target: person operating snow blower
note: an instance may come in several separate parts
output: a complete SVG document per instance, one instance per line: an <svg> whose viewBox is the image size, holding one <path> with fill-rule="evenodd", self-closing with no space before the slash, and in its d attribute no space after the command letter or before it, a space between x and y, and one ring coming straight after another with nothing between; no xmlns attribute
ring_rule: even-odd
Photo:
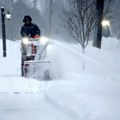
<svg viewBox="0 0 120 120"><path fill-rule="evenodd" d="M24 61L33 60L34 60L35 55L37 51L37 45L36 45L32 42L30 41L38 41L38 40L40 37L41 32L39 28L36 24L32 23L32 19L29 15L25 15L27 16L24 16L23 22L24 24L21 28L22 44L21 42L22 50L21 48L22 55L22 59L21 57L22 61L21 62L22 76L24 76L24 75L26 71L24 70L27 70L23 68L24 66ZM30 49L29 53L31 54L27 55L28 49Z"/></svg>
<svg viewBox="0 0 120 120"><path fill-rule="evenodd" d="M24 24L21 28L21 36L24 37L32 37L32 38L40 36L41 32L39 28L36 24L32 23L32 19L29 15L25 15L27 16L24 16L23 22Z"/></svg>
<svg viewBox="0 0 120 120"><path fill-rule="evenodd" d="M47 47L50 45L50 41L45 37L43 37L41 36L41 32L39 28L36 24L32 23L32 18L28 15L26 15L23 20L24 24L21 28L21 34L22 38L21 45L21 75L25 77L32 77L37 79L39 78L46 79L50 79L51 77L50 71L51 61L47 59Z"/></svg>

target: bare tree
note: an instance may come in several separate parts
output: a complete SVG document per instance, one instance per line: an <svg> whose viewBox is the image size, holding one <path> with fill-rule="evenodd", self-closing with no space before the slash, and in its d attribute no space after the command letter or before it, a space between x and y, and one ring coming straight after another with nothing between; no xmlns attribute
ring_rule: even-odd
<svg viewBox="0 0 120 120"><path fill-rule="evenodd" d="M64 21L65 19L65 26L70 34L74 39L75 40L81 45L83 54L85 53L85 48L88 44L89 38L91 33L92 33L94 26L95 10L95 0L68 0L68 3L67 3L69 7L68 8L68 9L64 11L65 16ZM85 68L85 60L83 60L83 64L82 65L84 71Z"/></svg>
<svg viewBox="0 0 120 120"><path fill-rule="evenodd" d="M68 5L67 9L64 10L64 15L65 15L64 19L65 23L65 26L70 34L74 39L75 40L81 44L83 50L83 54L85 49L85 48L88 44L89 39L91 34L96 34L96 32L94 33L92 32L96 31L92 29L95 29L96 23L95 25L96 21L96 0L67 0L67 7ZM103 16L102 20L103 18L107 18L112 19L110 7L111 0L105 0ZM101 4L101 1L100 2Z"/></svg>
<svg viewBox="0 0 120 120"><path fill-rule="evenodd" d="M111 17L111 14L110 16L111 12L110 7L111 0L104 0L104 8L103 15L106 16Z"/></svg>
<svg viewBox="0 0 120 120"><path fill-rule="evenodd" d="M88 44L89 38L92 31L94 27L95 10L95 0L68 0L68 3L67 3L69 7L68 8L68 9L64 11L65 16L64 21L65 19L65 26L69 32L70 34L74 39L75 40L80 43L84 54L85 50L85 48Z"/></svg>

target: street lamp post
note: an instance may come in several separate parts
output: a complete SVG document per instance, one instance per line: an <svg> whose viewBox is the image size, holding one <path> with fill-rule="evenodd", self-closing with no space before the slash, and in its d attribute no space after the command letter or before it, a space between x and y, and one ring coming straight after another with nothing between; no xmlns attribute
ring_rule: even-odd
<svg viewBox="0 0 120 120"><path fill-rule="evenodd" d="M5 22L5 16L6 18L8 20L10 20L11 16L9 13L9 10L6 15L5 15L5 11L4 7L1 7L1 15L2 29L2 33L3 47L3 57L6 57L7 56L6 49L6 35Z"/></svg>
<svg viewBox="0 0 120 120"><path fill-rule="evenodd" d="M102 24L103 14L104 4L104 0L96 0L96 11L95 15L96 13L95 22L95 32L93 44L94 47L101 48L102 34L102 26L101 22Z"/></svg>
<svg viewBox="0 0 120 120"><path fill-rule="evenodd" d="M6 57L7 53L6 55L6 38L5 25L5 11L4 7L1 7L1 14L2 28L2 32L3 46L3 57Z"/></svg>

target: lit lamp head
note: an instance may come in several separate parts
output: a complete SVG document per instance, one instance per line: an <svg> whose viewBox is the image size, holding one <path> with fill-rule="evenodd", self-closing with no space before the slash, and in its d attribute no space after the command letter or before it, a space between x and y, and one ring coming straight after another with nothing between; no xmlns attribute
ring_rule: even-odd
<svg viewBox="0 0 120 120"><path fill-rule="evenodd" d="M107 20L103 20L102 22L102 26L105 27L106 26L110 26L110 22Z"/></svg>
<svg viewBox="0 0 120 120"><path fill-rule="evenodd" d="M11 19L11 14L9 12L9 10L8 10L6 15L6 19L9 20Z"/></svg>
<svg viewBox="0 0 120 120"><path fill-rule="evenodd" d="M111 28L110 21L106 20L103 20L102 23L102 35L105 37L110 37L111 35Z"/></svg>

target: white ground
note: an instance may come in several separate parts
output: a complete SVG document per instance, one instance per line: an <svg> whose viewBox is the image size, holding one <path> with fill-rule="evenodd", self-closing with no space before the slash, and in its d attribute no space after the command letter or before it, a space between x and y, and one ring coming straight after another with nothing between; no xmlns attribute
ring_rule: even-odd
<svg viewBox="0 0 120 120"><path fill-rule="evenodd" d="M120 120L120 67L120 42L115 38L111 38L105 39L104 37L101 50L88 46L86 49L86 53L84 56L81 52L81 48L80 45L74 44L69 44L52 40L55 43L48 48L48 59L52 61L52 67L51 72L53 75L53 80L47 81L41 80L41 81L30 78L24 78L20 76L20 41L12 42L7 39L7 57L3 59L2 52L2 42L0 42L0 77L0 120ZM82 70L82 64L85 63L85 71Z"/></svg>

